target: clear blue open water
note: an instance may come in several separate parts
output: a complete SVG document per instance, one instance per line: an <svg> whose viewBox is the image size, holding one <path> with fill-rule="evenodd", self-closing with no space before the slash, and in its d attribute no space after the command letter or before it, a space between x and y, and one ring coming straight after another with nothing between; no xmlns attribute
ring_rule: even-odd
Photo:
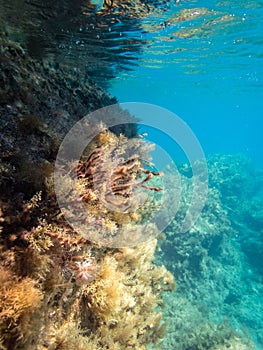
<svg viewBox="0 0 263 350"><path fill-rule="evenodd" d="M137 31L136 35L147 42L137 56L136 66L131 71L121 73L113 80L110 91L120 102L137 101L153 103L169 109L185 120L195 133L207 155L217 152L236 153L241 152L252 158L256 164L263 167L263 139L262 135L263 125L263 1L183 1L167 5L169 9L160 15L153 15L144 19L141 25L142 31ZM183 16L187 9L187 15Z"/></svg>

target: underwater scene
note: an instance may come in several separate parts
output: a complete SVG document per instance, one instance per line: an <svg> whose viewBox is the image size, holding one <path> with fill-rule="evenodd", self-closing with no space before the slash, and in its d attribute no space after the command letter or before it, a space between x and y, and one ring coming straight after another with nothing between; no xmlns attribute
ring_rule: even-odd
<svg viewBox="0 0 263 350"><path fill-rule="evenodd" d="M263 350L263 35L263 0L258 0L174 0L44 0L0 0L0 350Z"/></svg>

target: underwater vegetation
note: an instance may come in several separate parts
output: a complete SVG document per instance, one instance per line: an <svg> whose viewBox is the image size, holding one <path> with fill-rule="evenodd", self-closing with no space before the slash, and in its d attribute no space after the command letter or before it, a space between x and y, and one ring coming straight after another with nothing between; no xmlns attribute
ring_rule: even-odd
<svg viewBox="0 0 263 350"><path fill-rule="evenodd" d="M120 247L134 246L157 236L159 230L152 224L147 224L148 219L154 215L155 210L158 206L158 201L148 192L162 192L162 187L153 185L152 180L163 175L149 166L149 151L153 145L147 142L139 136L129 139L122 134L118 136L101 126L99 128L99 134L89 143L79 161L64 160L60 155L56 163L55 177L56 194L60 193L59 202L63 213L82 234L86 238L101 246ZM62 146L63 154L68 155L67 149Z"/></svg>
<svg viewBox="0 0 263 350"><path fill-rule="evenodd" d="M0 151L1 155L0 170L0 348L4 350L27 349L65 349L145 349L148 343L158 348L158 341L164 337L166 325L162 318L162 292L175 289L173 275L163 266L158 266L153 263L157 240L152 240L135 248L109 249L93 244L71 228L62 216L55 197L52 176L56 154L63 137L76 121L91 111L116 102L104 92L89 78L79 79L79 72L45 62L37 62L27 57L23 48L3 35L0 42L0 67L1 71L0 106ZM116 143L123 143L120 149L125 150L126 135L133 131L123 129L124 133L116 135L109 131L103 131L91 146L94 150L90 159L83 159L77 167L79 190L87 207L87 212L91 212L102 225L121 225L121 220L133 222L141 219L132 213L124 217L114 216L109 212L103 212L96 198L96 192L91 184L89 175L97 153L104 167L113 165L107 163L107 155L116 150ZM134 155L125 163L121 162L115 171L113 184L115 192L119 194L120 205L124 205L131 188L140 186L149 191L157 191L161 189L150 185L150 178L160 176L152 171L144 169L138 157L148 150L142 141L134 145ZM142 215L146 215L146 208Z"/></svg>
<svg viewBox="0 0 263 350"><path fill-rule="evenodd" d="M187 233L179 234L180 223L187 208L183 200L176 216L165 232L166 239L161 242L157 260L165 264L174 274L177 286L175 293L164 297L165 303L168 307L164 309L164 319L168 321L167 335L163 343L165 349L262 349L263 337L262 318L263 306L261 297L263 292L262 285L263 278L262 271L262 234L263 174L261 170L257 169L249 159L242 155L218 155L211 156L208 160L209 182L209 190L206 204L198 220ZM180 168L184 196L186 201L191 192L189 175L191 171L186 165Z"/></svg>

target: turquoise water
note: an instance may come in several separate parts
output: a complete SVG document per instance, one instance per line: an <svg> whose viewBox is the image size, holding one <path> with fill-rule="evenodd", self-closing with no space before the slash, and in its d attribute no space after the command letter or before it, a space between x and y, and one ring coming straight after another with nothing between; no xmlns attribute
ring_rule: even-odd
<svg viewBox="0 0 263 350"><path fill-rule="evenodd" d="M232 153L241 152L252 158L259 166L263 165L262 149L263 145L261 134L263 127L263 43L262 35L263 19L263 1L250 1L236 2L221 1L203 2L189 1L171 5L168 11L160 16L153 16L142 21L142 28L147 28L150 32L141 32L142 38L149 43L144 45L142 51L138 56L137 67L129 73L122 73L113 81L110 91L117 96L120 102L137 101L153 103L170 109L188 123L196 134L207 155L216 152L228 152ZM190 14L185 21L178 18L184 9L188 9ZM177 17L177 21L169 20Z"/></svg>

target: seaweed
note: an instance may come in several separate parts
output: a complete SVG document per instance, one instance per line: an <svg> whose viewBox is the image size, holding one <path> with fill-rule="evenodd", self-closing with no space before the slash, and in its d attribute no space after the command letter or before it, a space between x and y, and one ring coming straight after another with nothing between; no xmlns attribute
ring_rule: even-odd
<svg viewBox="0 0 263 350"><path fill-rule="evenodd" d="M19 45L3 37L0 41L1 67L0 112L1 116L0 181L1 186L0 205L0 348L11 350L60 349L145 349L148 344L156 344L164 335L165 325L161 316L162 292L174 289L173 276L163 267L159 267L153 264L156 239L132 249L116 249L104 248L90 241L72 228L65 220L57 203L52 176L56 154L61 141L72 125L91 110L116 102L89 79L80 84L79 72L44 62L37 62L27 56ZM107 227L136 223L150 212L150 206L144 208L142 216L133 211L129 214L114 213L109 210L103 210L96 197L96 190L87 175L92 167L92 161L86 160L84 154L80 164L71 164L72 169L78 169L78 179L77 188L85 204L88 217L92 215ZM150 178L161 175L150 171L146 171L140 158L147 158L148 146L146 142L134 140L128 161L115 169L115 193L119 195L118 200L125 202L127 196L132 196L130 188L144 186L146 191L160 190L150 185ZM99 147L103 167L111 166L111 152L124 152L128 139L121 133L104 130L91 146L94 150ZM73 85L77 80L82 89L81 95L74 93ZM124 130L130 135L131 130Z"/></svg>

